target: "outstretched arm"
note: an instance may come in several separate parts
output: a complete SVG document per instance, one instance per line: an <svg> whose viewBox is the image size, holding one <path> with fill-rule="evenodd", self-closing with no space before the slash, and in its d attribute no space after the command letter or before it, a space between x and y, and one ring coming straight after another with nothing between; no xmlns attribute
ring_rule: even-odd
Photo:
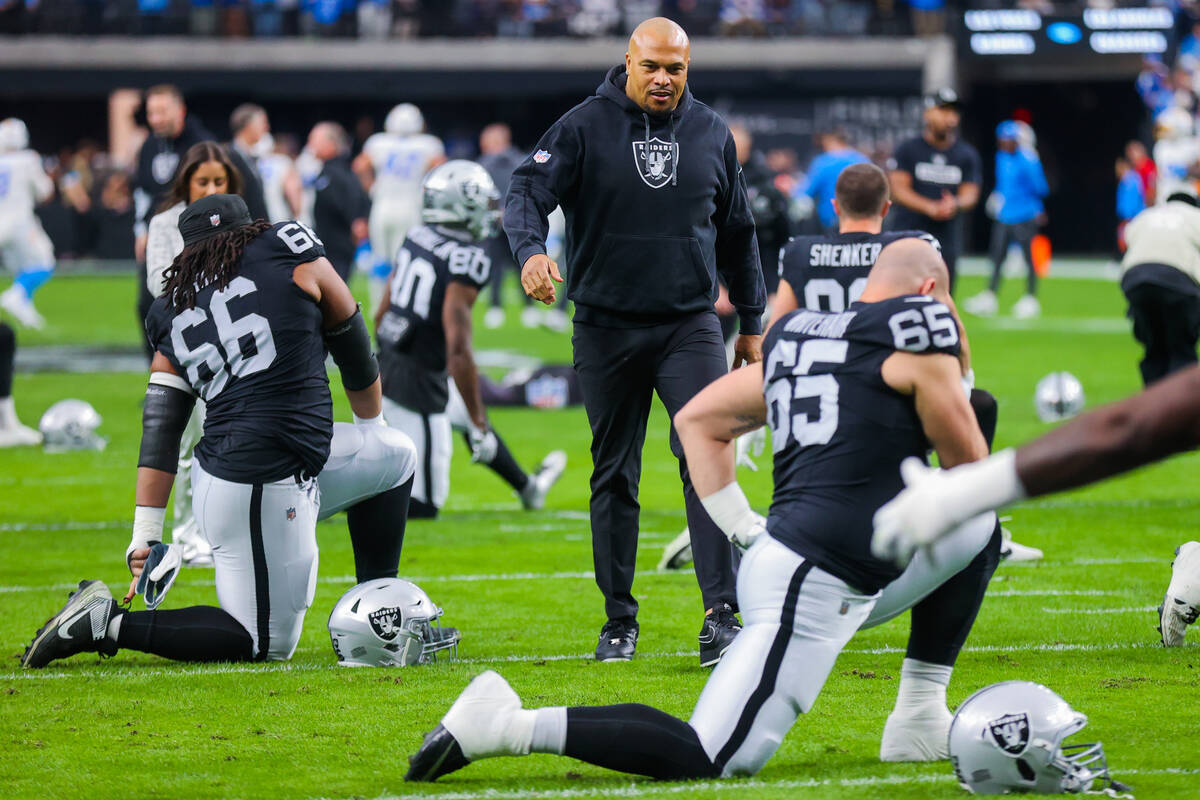
<svg viewBox="0 0 1200 800"><path fill-rule="evenodd" d="M763 363L759 361L724 376L701 391L678 412L673 422L684 449L688 467L697 495L713 520L733 542L747 547L762 530L762 518L751 509L735 478L735 438L763 426L766 420L766 407L763 395Z"/></svg>

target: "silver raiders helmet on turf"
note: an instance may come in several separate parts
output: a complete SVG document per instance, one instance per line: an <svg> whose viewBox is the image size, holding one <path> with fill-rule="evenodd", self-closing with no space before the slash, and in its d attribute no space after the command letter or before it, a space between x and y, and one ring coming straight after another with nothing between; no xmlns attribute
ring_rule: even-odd
<svg viewBox="0 0 1200 800"><path fill-rule="evenodd" d="M53 404L42 416L38 426L43 438L45 451L58 452L73 450L103 450L107 441L96 432L103 419L88 402L77 399L66 399Z"/></svg>
<svg viewBox="0 0 1200 800"><path fill-rule="evenodd" d="M1039 381L1035 389L1035 409L1042 422L1056 422L1074 417L1082 411L1085 403L1085 394L1081 383L1075 376L1067 371L1049 373Z"/></svg>
<svg viewBox="0 0 1200 800"><path fill-rule="evenodd" d="M456 646L461 637L458 629L440 626L438 620L443 614L423 590L411 582L397 578L382 578L358 584L341 598L331 613L328 625L333 647L341 666L408 666L436 661L440 657L453 659L456 655Z"/></svg>
<svg viewBox="0 0 1200 800"><path fill-rule="evenodd" d="M1087 725L1087 717L1071 708L1059 695L1042 685L1026 681L1008 681L991 685L976 692L961 704L952 721L949 736L949 752L958 780L969 791L976 794L1035 793L1075 793L1102 789L1108 786L1118 789L1125 788L1111 780L1101 743L1063 745L1063 741Z"/></svg>
<svg viewBox="0 0 1200 800"><path fill-rule="evenodd" d="M464 227L476 240L490 238L498 229L500 217L498 191L491 177L483 167L471 161L456 159L447 162L433 169L424 179L422 221L428 224L444 224Z"/></svg>

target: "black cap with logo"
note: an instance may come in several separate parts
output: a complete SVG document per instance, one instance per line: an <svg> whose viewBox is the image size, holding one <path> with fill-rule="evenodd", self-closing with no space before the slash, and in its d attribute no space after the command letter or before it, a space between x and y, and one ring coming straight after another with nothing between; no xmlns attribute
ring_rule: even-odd
<svg viewBox="0 0 1200 800"><path fill-rule="evenodd" d="M947 87L943 87L927 93L924 99L925 108L942 107L948 107L960 110L961 104L960 98L953 89Z"/></svg>
<svg viewBox="0 0 1200 800"><path fill-rule="evenodd" d="M249 224L253 221L244 200L238 195L216 194L202 198L185 208L179 219L178 225L185 247L215 235Z"/></svg>

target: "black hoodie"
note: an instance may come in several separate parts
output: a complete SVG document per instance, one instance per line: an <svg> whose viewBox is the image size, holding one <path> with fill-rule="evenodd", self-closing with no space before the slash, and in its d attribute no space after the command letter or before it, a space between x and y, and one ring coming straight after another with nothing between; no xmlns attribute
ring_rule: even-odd
<svg viewBox="0 0 1200 800"><path fill-rule="evenodd" d="M567 296L576 303L576 321L613 327L636 327L710 309L717 298L718 271L740 316L742 334L760 334L765 292L753 222L731 132L724 121L686 89L675 110L668 115L649 115L625 95L626 68L621 65L611 69L595 94L556 121L514 173L505 202L504 227L518 265L533 255L546 252L547 216L559 204L565 212Z"/></svg>

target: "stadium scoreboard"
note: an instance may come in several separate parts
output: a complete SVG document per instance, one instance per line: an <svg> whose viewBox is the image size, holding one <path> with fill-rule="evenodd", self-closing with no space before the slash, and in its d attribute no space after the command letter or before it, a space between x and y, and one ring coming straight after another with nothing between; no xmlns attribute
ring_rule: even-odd
<svg viewBox="0 0 1200 800"><path fill-rule="evenodd" d="M961 44L964 53L974 57L1016 57L1055 60L1093 59L1116 55L1162 56L1173 46L1174 21L1171 11L1164 7L1085 9L1080 15L1047 15L1031 9L975 9L964 11Z"/></svg>

